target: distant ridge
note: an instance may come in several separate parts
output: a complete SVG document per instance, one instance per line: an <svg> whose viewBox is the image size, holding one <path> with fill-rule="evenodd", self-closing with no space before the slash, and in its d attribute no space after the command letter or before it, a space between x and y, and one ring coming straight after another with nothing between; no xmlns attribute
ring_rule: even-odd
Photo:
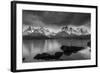
<svg viewBox="0 0 100 73"><path fill-rule="evenodd" d="M65 38L72 39L70 38L77 39L89 39L91 37L90 33L87 28L83 27L84 26L79 27L71 26L65 26L60 29L62 30L56 33L54 32L50 32L50 30L48 28L44 27L33 27L29 26L26 30L23 31L23 38L47 38L45 39L50 38Z"/></svg>

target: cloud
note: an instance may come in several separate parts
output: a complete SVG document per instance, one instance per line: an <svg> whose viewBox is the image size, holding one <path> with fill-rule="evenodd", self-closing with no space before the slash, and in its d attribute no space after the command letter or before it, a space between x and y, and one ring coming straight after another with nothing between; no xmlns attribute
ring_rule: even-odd
<svg viewBox="0 0 100 73"><path fill-rule="evenodd" d="M51 27L56 26L57 27L70 25L70 24L78 26L83 25L88 22L89 23L88 26L90 26L90 22L91 22L90 18L92 18L89 16L92 16L88 13L76 13L72 12L74 13L70 12L61 12L47 11L35 11L23 10L23 24L29 25L40 26L47 26Z"/></svg>
<svg viewBox="0 0 100 73"><path fill-rule="evenodd" d="M46 24L42 22L39 16L31 14L23 14L23 24L36 26L44 26Z"/></svg>
<svg viewBox="0 0 100 73"><path fill-rule="evenodd" d="M44 22L49 25L50 24L54 24L59 26L69 24L72 20L70 19L74 16L73 15L72 13L68 13L62 12L64 13L60 12L50 12L46 11L48 12L44 12L42 16L43 20L42 18L43 22Z"/></svg>
<svg viewBox="0 0 100 73"><path fill-rule="evenodd" d="M75 16L72 18L73 22L72 20L71 24L76 25L83 25L88 22L90 22L90 18L92 18L89 16L92 16L88 13L78 13L73 15Z"/></svg>

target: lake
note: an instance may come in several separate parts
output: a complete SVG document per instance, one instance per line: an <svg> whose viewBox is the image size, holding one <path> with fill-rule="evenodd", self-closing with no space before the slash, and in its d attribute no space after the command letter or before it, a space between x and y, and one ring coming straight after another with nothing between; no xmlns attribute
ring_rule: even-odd
<svg viewBox="0 0 100 73"><path fill-rule="evenodd" d="M90 48L91 47L87 47L87 42L90 40L80 40L70 39L72 40L66 39L34 39L30 40L23 40L23 44L22 53L23 61L24 63L29 62L42 62L46 60L37 60L33 58L38 54L44 53L48 53L52 55L56 53L54 52L62 52L61 47L61 46L65 45L66 46L71 46L84 47L84 49L77 51L79 52L73 53L72 54L68 56L64 55L62 55L60 59L65 60L84 60L92 58L90 56L90 50L89 52ZM50 60L48 61L53 61L51 60Z"/></svg>

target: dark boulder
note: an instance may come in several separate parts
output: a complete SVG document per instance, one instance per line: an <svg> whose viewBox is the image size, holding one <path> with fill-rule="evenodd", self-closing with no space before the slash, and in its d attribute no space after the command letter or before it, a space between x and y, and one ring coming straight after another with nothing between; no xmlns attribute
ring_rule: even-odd
<svg viewBox="0 0 100 73"><path fill-rule="evenodd" d="M22 60L25 61L25 57L23 57Z"/></svg>
<svg viewBox="0 0 100 73"><path fill-rule="evenodd" d="M46 53L41 53L43 54L38 54L33 58L35 59L39 59L37 60L41 59L44 60L48 60L52 59L50 54Z"/></svg>
<svg viewBox="0 0 100 73"><path fill-rule="evenodd" d="M83 47L71 46L72 51L71 49L71 51L74 53L76 53L81 50L85 48Z"/></svg>
<svg viewBox="0 0 100 73"><path fill-rule="evenodd" d="M63 54L63 52L56 52L54 56L54 59L60 59L60 58Z"/></svg>
<svg viewBox="0 0 100 73"><path fill-rule="evenodd" d="M91 42L90 40L87 44L88 47L91 47Z"/></svg>
<svg viewBox="0 0 100 73"><path fill-rule="evenodd" d="M58 60L63 54L63 52L57 52L53 55L51 55L47 53L37 54L34 58L34 59L41 60Z"/></svg>
<svg viewBox="0 0 100 73"><path fill-rule="evenodd" d="M68 46L63 46L65 45L61 46L61 50L63 51L67 51L72 48Z"/></svg>
<svg viewBox="0 0 100 73"><path fill-rule="evenodd" d="M66 45L62 46L61 47L62 52L63 51L65 55L69 56L73 53L76 53L80 50L84 49L84 47L70 46L64 46Z"/></svg>
<svg viewBox="0 0 100 73"><path fill-rule="evenodd" d="M33 58L39 60L41 58L41 54L38 54Z"/></svg>

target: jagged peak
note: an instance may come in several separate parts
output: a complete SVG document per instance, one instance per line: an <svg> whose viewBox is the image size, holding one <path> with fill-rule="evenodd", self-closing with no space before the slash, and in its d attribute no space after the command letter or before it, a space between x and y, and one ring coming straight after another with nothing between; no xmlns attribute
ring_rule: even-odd
<svg viewBox="0 0 100 73"><path fill-rule="evenodd" d="M89 28L83 25L81 26L69 25L68 26L64 26L62 27L62 31L65 31L67 33L71 35L71 34L80 35L85 35L90 34L90 32Z"/></svg>

